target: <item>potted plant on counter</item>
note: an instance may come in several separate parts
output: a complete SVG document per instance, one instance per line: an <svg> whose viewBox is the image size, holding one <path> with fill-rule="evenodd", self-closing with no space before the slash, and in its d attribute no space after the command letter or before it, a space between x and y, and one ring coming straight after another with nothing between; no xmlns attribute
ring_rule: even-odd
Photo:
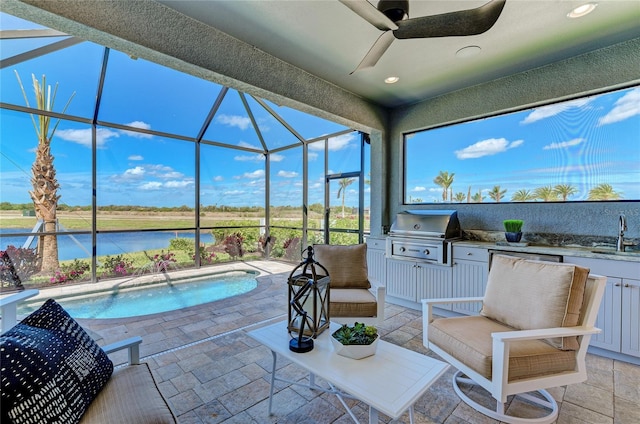
<svg viewBox="0 0 640 424"><path fill-rule="evenodd" d="M353 327L345 324L333 333L331 339L334 348L337 354L354 359L361 359L375 354L379 338L376 327L356 322Z"/></svg>
<svg viewBox="0 0 640 424"><path fill-rule="evenodd" d="M520 242L522 236L522 232L523 220L513 219L508 219L503 221L503 223L505 230L505 237L507 241L515 243Z"/></svg>

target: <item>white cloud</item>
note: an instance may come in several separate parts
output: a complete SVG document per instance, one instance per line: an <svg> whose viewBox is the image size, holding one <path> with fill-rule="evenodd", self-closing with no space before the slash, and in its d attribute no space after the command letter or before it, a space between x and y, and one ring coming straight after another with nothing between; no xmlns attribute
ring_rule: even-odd
<svg viewBox="0 0 640 424"><path fill-rule="evenodd" d="M144 138L148 139L154 137L150 134L142 133L133 131L121 130L123 134L137 138ZM146 123L142 121L134 121L124 125L140 129L151 130L151 125Z"/></svg>
<svg viewBox="0 0 640 424"><path fill-rule="evenodd" d="M277 173L278 176L286 178L293 178L298 176L298 173L293 171L284 171L282 170Z"/></svg>
<svg viewBox="0 0 640 424"><path fill-rule="evenodd" d="M257 149L262 149L262 148L248 142L242 140L237 143L237 146L242 147Z"/></svg>
<svg viewBox="0 0 640 424"><path fill-rule="evenodd" d="M175 170L171 167L166 165L156 164L143 165L146 171L149 175L159 178L166 179L180 179L184 177L184 174L180 172Z"/></svg>
<svg viewBox="0 0 640 424"><path fill-rule="evenodd" d="M528 124L547 118L554 116L572 108L577 108L585 106L593 100L593 98L584 98L571 101L554 104L534 109L530 114L521 121L522 124Z"/></svg>
<svg viewBox="0 0 640 424"><path fill-rule="evenodd" d="M560 149L575 146L585 142L585 139L581 138L576 138L571 140L563 142L555 142L550 144L543 147L543 150Z"/></svg>
<svg viewBox="0 0 640 424"><path fill-rule="evenodd" d="M264 161L265 159L264 155L260 154L255 154L257 155L238 155L234 157L234 160L239 161L253 161L255 162Z"/></svg>
<svg viewBox="0 0 640 424"><path fill-rule="evenodd" d="M265 176L265 171L260 169L252 172L244 173L242 176L242 178L252 178L250 179L256 178L260 178Z"/></svg>
<svg viewBox="0 0 640 424"><path fill-rule="evenodd" d="M524 143L524 140L516 140L510 143L508 148L510 149L518 147Z"/></svg>
<svg viewBox="0 0 640 424"><path fill-rule="evenodd" d="M411 191L416 192L421 192L426 190L426 188L422 186L418 186L414 187Z"/></svg>
<svg viewBox="0 0 640 424"><path fill-rule="evenodd" d="M640 88L635 88L616 101L614 108L604 116L600 118L598 124L600 125L604 125L622 121L636 115L640 115Z"/></svg>
<svg viewBox="0 0 640 424"><path fill-rule="evenodd" d="M216 121L224 125L240 128L241 130L245 130L251 126L251 121L249 117L247 117L236 115L229 115L223 114L216 117Z"/></svg>
<svg viewBox="0 0 640 424"><path fill-rule="evenodd" d="M169 181L164 184L164 187L169 188L182 188L187 187L193 184L193 180L185 179L187 180L175 181Z"/></svg>
<svg viewBox="0 0 640 424"><path fill-rule="evenodd" d="M234 157L234 160L239 161L250 162L248 161L255 162L264 162L266 157L262 154L256 154L254 155L238 155ZM270 162L280 162L285 159L285 155L275 154L270 154Z"/></svg>
<svg viewBox="0 0 640 424"><path fill-rule="evenodd" d="M222 176L215 176L213 179L213 181L219 182L224 180L224 177Z"/></svg>
<svg viewBox="0 0 640 424"><path fill-rule="evenodd" d="M463 149L455 151L456 157L461 160L467 159L478 158L485 156L494 155L519 146L523 144L524 140L518 140L510 142L504 138L490 138L492 139L483 140L476 143Z"/></svg>
<svg viewBox="0 0 640 424"><path fill-rule="evenodd" d="M157 177L163 178L166 179L177 178L181 178L185 176L181 172L175 171L170 171L172 172L168 172L157 175Z"/></svg>
<svg viewBox="0 0 640 424"><path fill-rule="evenodd" d="M228 190L230 191L226 191L222 194L227 195L235 195L244 194L245 192L241 190Z"/></svg>
<svg viewBox="0 0 640 424"><path fill-rule="evenodd" d="M131 168L126 170L123 175L125 178L128 177L133 177L137 179L138 178L142 177L146 172L143 166L137 166L133 168Z"/></svg>
<svg viewBox="0 0 640 424"><path fill-rule="evenodd" d="M133 161L140 161L144 160L143 156L139 155L130 155L128 158L128 160Z"/></svg>
<svg viewBox="0 0 640 424"><path fill-rule="evenodd" d="M355 135L353 133L349 133L328 139L328 149L331 151L338 151L348 147L351 141L355 139ZM317 142L309 144L309 150L324 151L324 143L320 142Z"/></svg>
<svg viewBox="0 0 640 424"><path fill-rule="evenodd" d="M308 152L308 159L309 161L313 161L317 160L319 155L317 153L313 152Z"/></svg>
<svg viewBox="0 0 640 424"><path fill-rule="evenodd" d="M90 127L85 129L76 129L58 130L55 134L64 140L76 143L86 147L91 148L92 142L92 136ZM120 136L120 133L106 128L98 128L96 131L96 142L98 148L103 148L108 141L112 138L116 138Z"/></svg>
<svg viewBox="0 0 640 424"><path fill-rule="evenodd" d="M148 182L140 185L139 188L142 190L158 190L162 188L162 183L158 182L155 182L151 181L153 182Z"/></svg>
<svg viewBox="0 0 640 424"><path fill-rule="evenodd" d="M107 128L101 127L96 129L96 142L98 148L104 148L107 142L113 138L117 138L123 135L139 138L151 138L152 135L133 131L119 130L114 130ZM79 144L89 148L91 147L92 139L92 133L90 128L84 129L60 129L56 131L56 136L60 137L61 139ZM136 121L126 124L127 125L136 128L147 129L151 129L150 125L141 121ZM130 159L133 160L140 160L138 159Z"/></svg>

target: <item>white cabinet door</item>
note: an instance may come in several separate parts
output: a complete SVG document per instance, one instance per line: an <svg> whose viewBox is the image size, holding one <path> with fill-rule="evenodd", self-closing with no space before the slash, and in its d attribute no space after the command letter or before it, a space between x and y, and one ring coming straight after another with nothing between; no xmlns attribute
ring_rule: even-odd
<svg viewBox="0 0 640 424"><path fill-rule="evenodd" d="M452 276L452 271L450 267L436 265L416 264L416 272L417 300L419 303L422 299L435 298L443 298L452 297L452 286L451 282ZM439 304L437 308L451 310L451 304Z"/></svg>
<svg viewBox="0 0 640 424"><path fill-rule="evenodd" d="M388 296L415 302L418 307L422 298L434 298L451 297L452 293L451 285L452 271L450 267L420 263L413 261L387 260L387 277L386 292ZM442 305L440 309L451 309L450 305Z"/></svg>
<svg viewBox="0 0 640 424"><path fill-rule="evenodd" d="M454 259L453 268L453 297L483 297L486 289L488 273L488 263L474 261ZM481 308L481 303L458 303L453 305L453 311L469 315L477 314Z"/></svg>
<svg viewBox="0 0 640 424"><path fill-rule="evenodd" d="M389 296L395 297L416 302L416 266L415 262L395 260L387 260L387 270L386 293Z"/></svg>
<svg viewBox="0 0 640 424"><path fill-rule="evenodd" d="M472 247L461 247L454 244L453 249L453 280L452 285L453 297L482 297L485 293L488 274L488 267L489 255L487 249ZM453 304L452 310L459 313L470 315L475 315L481 310L481 302L476 303L463 303Z"/></svg>
<svg viewBox="0 0 640 424"><path fill-rule="evenodd" d="M640 357L640 280L628 277L640 274L639 263L631 262L571 257L565 256L563 261L590 268L592 274L607 275L607 284L596 322L596 326L602 330L600 334L592 337L590 344L597 347L633 356Z"/></svg>
<svg viewBox="0 0 640 424"><path fill-rule="evenodd" d="M640 358L640 280L626 279L622 279L622 320L621 351L622 353L635 356Z"/></svg>
<svg viewBox="0 0 640 424"><path fill-rule="evenodd" d="M386 264L385 251L383 250L372 249L368 248L367 251L367 261L368 275L376 279L380 284L385 285L386 283Z"/></svg>
<svg viewBox="0 0 640 424"><path fill-rule="evenodd" d="M590 345L609 350L619 352L621 344L621 306L620 302L622 290L622 283L620 278L614 278L608 277L607 282L595 325L595 326L603 331L599 334L592 336Z"/></svg>

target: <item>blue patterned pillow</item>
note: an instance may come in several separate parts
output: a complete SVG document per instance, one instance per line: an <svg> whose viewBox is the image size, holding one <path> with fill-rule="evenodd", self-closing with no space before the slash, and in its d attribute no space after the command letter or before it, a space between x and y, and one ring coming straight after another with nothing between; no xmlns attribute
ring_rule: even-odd
<svg viewBox="0 0 640 424"><path fill-rule="evenodd" d="M44 305L0 337L1 382L0 387L2 423L28 424L57 422L62 423L77 423L89 405L109 379L113 371L113 364L104 352L66 311L51 298Z"/></svg>

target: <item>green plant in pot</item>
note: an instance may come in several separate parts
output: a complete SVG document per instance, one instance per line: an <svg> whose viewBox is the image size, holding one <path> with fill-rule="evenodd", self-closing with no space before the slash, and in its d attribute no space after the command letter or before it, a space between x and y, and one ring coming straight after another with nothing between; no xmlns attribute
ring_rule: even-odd
<svg viewBox="0 0 640 424"><path fill-rule="evenodd" d="M337 330L332 333L331 341L337 354L355 359L360 359L375 354L378 340L379 339L376 327L356 322L353 326L343 325Z"/></svg>
<svg viewBox="0 0 640 424"><path fill-rule="evenodd" d="M513 219L503 220L503 224L505 229L505 237L508 242L520 242L522 236L522 232L523 220Z"/></svg>

